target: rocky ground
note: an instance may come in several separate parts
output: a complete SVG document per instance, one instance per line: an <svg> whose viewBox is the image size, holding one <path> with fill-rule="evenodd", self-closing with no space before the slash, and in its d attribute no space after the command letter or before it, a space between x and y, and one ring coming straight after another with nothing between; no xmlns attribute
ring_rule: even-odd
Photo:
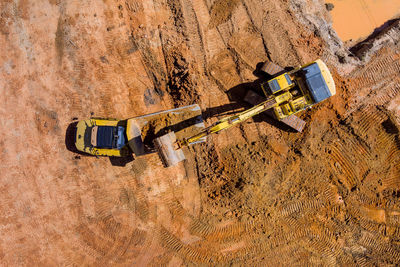
<svg viewBox="0 0 400 267"><path fill-rule="evenodd" d="M211 1L163 0L45 1L7 0L0 3L0 116L0 207L0 261L5 265L133 265L141 266L218 265L397 265L400 261L400 96L400 23L395 20L381 32L352 48L345 47L332 28L329 14L323 1L275 0ZM126 118L196 103L202 107L205 123L209 125L228 112L249 107L242 99L245 92L258 86L254 71L261 61L270 60L284 67L300 65L322 57L332 71L337 87L337 95L300 115L308 123L303 133L295 133L262 114L239 126L208 138L207 143L195 145L185 152L189 160L175 167L164 169L156 153L125 162L76 154L71 147L71 122L93 116Z"/></svg>

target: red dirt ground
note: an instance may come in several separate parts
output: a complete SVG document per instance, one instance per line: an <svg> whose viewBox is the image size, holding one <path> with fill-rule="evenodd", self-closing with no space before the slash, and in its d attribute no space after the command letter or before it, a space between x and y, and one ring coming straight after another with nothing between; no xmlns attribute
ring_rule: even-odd
<svg viewBox="0 0 400 267"><path fill-rule="evenodd" d="M331 20L323 1L280 0L208 1L164 0L140 1L133 0L75 1L53 0L26 1L7 0L0 3L0 116L0 207L0 262L4 265L134 265L138 266L225 265L397 265L400 261L400 188L399 83L400 75L399 25L395 25L361 46L360 59L350 55L327 21ZM238 110L249 106L240 100L245 90L257 87L254 71L260 62L270 60L284 67L301 65L321 57L332 70L337 87L337 95L300 115L308 123L303 133L294 133L262 114L244 124L208 138L208 142L185 150L188 160L172 168L164 169L157 155L151 154L126 162L80 155L71 151L71 122L93 116L126 118L196 103L202 107L205 123L209 125L232 109Z"/></svg>

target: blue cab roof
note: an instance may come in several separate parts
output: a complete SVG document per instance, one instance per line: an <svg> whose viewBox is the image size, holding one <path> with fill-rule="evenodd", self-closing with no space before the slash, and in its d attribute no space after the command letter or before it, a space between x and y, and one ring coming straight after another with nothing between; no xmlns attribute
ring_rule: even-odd
<svg viewBox="0 0 400 267"><path fill-rule="evenodd" d="M314 63L304 68L303 67L303 71L305 76L305 81L312 96L315 102L316 103L320 102L328 98L332 95L323 77L320 69L317 63Z"/></svg>
<svg viewBox="0 0 400 267"><path fill-rule="evenodd" d="M114 149L114 148L121 149L125 144L124 127L118 126L119 127L109 126L98 126L97 137L97 147L101 148Z"/></svg>

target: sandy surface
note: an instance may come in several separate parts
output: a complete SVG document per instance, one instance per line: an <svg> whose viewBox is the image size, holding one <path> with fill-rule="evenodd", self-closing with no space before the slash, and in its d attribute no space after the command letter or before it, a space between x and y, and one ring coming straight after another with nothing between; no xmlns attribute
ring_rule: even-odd
<svg viewBox="0 0 400 267"><path fill-rule="evenodd" d="M389 20L400 15L400 2L396 0L382 0L378 1L374 0L328 0L325 2L334 4L334 8L331 12L333 22L333 26L342 40L347 41L351 40L355 41L366 37L371 34L374 30L380 27Z"/></svg>
<svg viewBox="0 0 400 267"><path fill-rule="evenodd" d="M155 266L210 265L359 265L394 265L400 263L400 177L399 94L400 52L398 42L388 43L371 57L370 62L358 62L347 76L341 74L341 55L335 55L317 24L329 17L322 1L194 1L172 0L134 1L38 1L8 0L0 2L0 175L0 261L4 266L85 265ZM284 67L300 65L321 57L333 72L337 86L337 96L300 115L308 123L302 134L294 133L262 114L247 123L210 137L207 142L184 150L188 161L166 170L156 154L150 154L134 160L118 161L81 155L71 151L70 124L79 119L86 119L92 116L127 118L195 103L202 107L205 124L209 125L225 114L249 106L241 100L247 89L257 89L257 77L252 73L258 64L268 59Z"/></svg>

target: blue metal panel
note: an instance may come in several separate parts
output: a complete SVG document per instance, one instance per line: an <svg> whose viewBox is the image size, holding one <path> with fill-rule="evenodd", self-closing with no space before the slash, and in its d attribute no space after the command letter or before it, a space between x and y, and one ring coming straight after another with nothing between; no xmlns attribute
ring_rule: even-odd
<svg viewBox="0 0 400 267"><path fill-rule="evenodd" d="M115 127L109 126L98 126L97 135L97 145L95 145L99 148L106 148L110 149L113 148L113 138L114 134L113 134Z"/></svg>
<svg viewBox="0 0 400 267"><path fill-rule="evenodd" d="M125 128L121 126L118 126L118 134L117 149L121 149L125 144L126 140L125 142Z"/></svg>
<svg viewBox="0 0 400 267"><path fill-rule="evenodd" d="M288 74L286 74L284 75L287 81L288 85L291 85L292 84L292 80L290 78Z"/></svg>
<svg viewBox="0 0 400 267"><path fill-rule="evenodd" d="M269 82L268 83L272 93L274 93L280 90L281 89L277 81L278 80L273 80Z"/></svg>
<svg viewBox="0 0 400 267"><path fill-rule="evenodd" d="M303 71L305 75L305 80L308 87L315 102L317 103L322 101L332 96L326 83L317 64L315 63L303 69Z"/></svg>

